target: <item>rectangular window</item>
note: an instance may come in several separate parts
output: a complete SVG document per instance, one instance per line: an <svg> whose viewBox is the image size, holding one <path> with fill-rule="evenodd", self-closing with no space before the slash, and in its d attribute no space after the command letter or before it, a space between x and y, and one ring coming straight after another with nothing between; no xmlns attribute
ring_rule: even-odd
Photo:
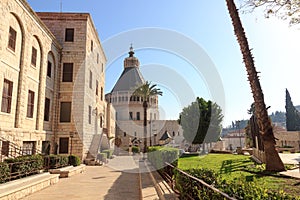
<svg viewBox="0 0 300 200"><path fill-rule="evenodd" d="M93 77L92 71L90 71L89 80L89 86L92 90L92 75Z"/></svg>
<svg viewBox="0 0 300 200"><path fill-rule="evenodd" d="M47 66L47 75L50 79L51 78L52 64L49 60Z"/></svg>
<svg viewBox="0 0 300 200"><path fill-rule="evenodd" d="M1 154L5 156L9 156L9 148L10 144L9 143L11 142L7 141L2 141Z"/></svg>
<svg viewBox="0 0 300 200"><path fill-rule="evenodd" d="M92 112L92 108L90 105L88 108L88 123L91 124Z"/></svg>
<svg viewBox="0 0 300 200"><path fill-rule="evenodd" d="M17 33L11 26L9 29L9 35L8 46L11 50L15 51L16 41Z"/></svg>
<svg viewBox="0 0 300 200"><path fill-rule="evenodd" d="M91 40L91 51L93 51L93 40Z"/></svg>
<svg viewBox="0 0 300 200"><path fill-rule="evenodd" d="M137 120L140 120L140 112L138 112L136 113L137 117Z"/></svg>
<svg viewBox="0 0 300 200"><path fill-rule="evenodd" d="M34 92L30 90L28 91L28 95L27 110L27 115L25 115L29 118L33 118L34 108Z"/></svg>
<svg viewBox="0 0 300 200"><path fill-rule="evenodd" d="M11 111L12 94L13 86L13 82L10 81L6 79L4 79L3 90L2 97L1 112L3 112L10 113Z"/></svg>
<svg viewBox="0 0 300 200"><path fill-rule="evenodd" d="M37 49L33 47L32 48L31 63L33 66L36 66L37 56Z"/></svg>
<svg viewBox="0 0 300 200"><path fill-rule="evenodd" d="M97 53L97 65L99 62L99 53Z"/></svg>
<svg viewBox="0 0 300 200"><path fill-rule="evenodd" d="M100 116L100 128L103 128L103 118L104 117Z"/></svg>
<svg viewBox="0 0 300 200"><path fill-rule="evenodd" d="M68 154L69 150L69 138L67 137L61 137L63 138L59 138L59 153L62 154Z"/></svg>
<svg viewBox="0 0 300 200"><path fill-rule="evenodd" d="M63 63L63 74L62 81L65 82L72 82L73 80L73 63Z"/></svg>
<svg viewBox="0 0 300 200"><path fill-rule="evenodd" d="M60 122L71 122L71 102L61 102L60 107Z"/></svg>
<svg viewBox="0 0 300 200"><path fill-rule="evenodd" d="M103 87L101 87L101 98L100 96L102 102L103 100Z"/></svg>
<svg viewBox="0 0 300 200"><path fill-rule="evenodd" d="M96 82L96 94L98 97L98 84L99 84L97 79Z"/></svg>
<svg viewBox="0 0 300 200"><path fill-rule="evenodd" d="M50 99L49 98L45 98L45 102L44 115L44 121L49 121L50 111Z"/></svg>
<svg viewBox="0 0 300 200"><path fill-rule="evenodd" d="M133 120L133 113L131 112L129 112L129 120Z"/></svg>
<svg viewBox="0 0 300 200"><path fill-rule="evenodd" d="M68 42L73 42L74 40L74 28L66 28L65 33L65 41Z"/></svg>

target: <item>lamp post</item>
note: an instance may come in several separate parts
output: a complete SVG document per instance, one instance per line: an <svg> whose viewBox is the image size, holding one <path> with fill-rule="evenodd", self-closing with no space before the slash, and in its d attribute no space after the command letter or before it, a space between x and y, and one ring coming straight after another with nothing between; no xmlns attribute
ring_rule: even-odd
<svg viewBox="0 0 300 200"><path fill-rule="evenodd" d="M72 155L72 150L73 142L72 141L74 140L72 140L74 136L75 133L74 132L70 132L71 145L70 150L70 155Z"/></svg>

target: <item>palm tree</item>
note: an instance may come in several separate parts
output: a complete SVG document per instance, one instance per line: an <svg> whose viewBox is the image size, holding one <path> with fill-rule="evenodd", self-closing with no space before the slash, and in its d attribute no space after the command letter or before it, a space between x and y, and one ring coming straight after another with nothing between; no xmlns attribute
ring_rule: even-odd
<svg viewBox="0 0 300 200"><path fill-rule="evenodd" d="M161 92L159 88L156 88L157 85L155 84L151 85L151 82L146 81L146 82L136 88L132 95L141 97L143 102L144 116L144 124L143 122L144 130L144 148L143 152L146 153L147 149L147 111L149 104L149 99L154 96L161 95L162 95L162 90Z"/></svg>
<svg viewBox="0 0 300 200"><path fill-rule="evenodd" d="M285 170L283 163L280 158L275 148L275 144L276 144L272 126L268 116L266 106L264 101L264 97L257 74L258 73L255 68L254 61L248 43L241 21L237 10L235 5L234 0L226 0L227 6L232 22L235 34L237 38L238 43L239 43L248 76L248 79L250 83L251 90L253 95L255 107L255 113L262 138L266 157L266 171L275 171L277 172Z"/></svg>

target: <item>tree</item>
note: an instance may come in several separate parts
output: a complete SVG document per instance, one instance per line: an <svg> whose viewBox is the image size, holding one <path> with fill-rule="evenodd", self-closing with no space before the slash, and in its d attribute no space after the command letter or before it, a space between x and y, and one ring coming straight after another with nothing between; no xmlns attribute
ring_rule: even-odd
<svg viewBox="0 0 300 200"><path fill-rule="evenodd" d="M260 133L262 136L266 158L266 170L269 171L276 171L276 172L285 170L283 163L280 158L275 148L276 144L272 126L268 116L267 109L264 100L264 96L262 91L257 73L252 55L248 43L239 15L238 11L234 2L234 0L226 0L227 6L232 22L235 34L237 38L243 58L244 63L246 68L250 85L254 100L255 110L255 114L257 118L257 122L259 127Z"/></svg>
<svg viewBox="0 0 300 200"><path fill-rule="evenodd" d="M289 93L287 89L286 90L286 106L285 104L286 112L286 127L288 131L300 131L300 114L296 108L295 108L293 104Z"/></svg>
<svg viewBox="0 0 300 200"><path fill-rule="evenodd" d="M143 102L144 116L143 127L144 125L144 148L143 152L146 153L147 149L147 111L149 104L149 99L154 96L161 95L162 95L162 90L161 92L159 88L156 88L157 85L155 84L151 85L151 83L147 81L145 83L141 85L136 88L132 95L141 97Z"/></svg>
<svg viewBox="0 0 300 200"><path fill-rule="evenodd" d="M289 20L290 25L291 24L298 24L300 23L300 19L299 15L300 11L300 0L244 0L246 6L251 9L249 10L251 11L258 7L264 7L265 9L264 11L267 18L272 15L278 16L279 17L285 20L285 19Z"/></svg>
<svg viewBox="0 0 300 200"><path fill-rule="evenodd" d="M202 98L197 97L196 101L191 103L190 105L184 108L180 115L179 122L182 127L183 131L183 135L186 140L187 141L193 144L201 144L204 142L214 142L218 140L220 136L221 129L222 129L221 123L223 119L222 110L217 104L210 101L206 101Z"/></svg>

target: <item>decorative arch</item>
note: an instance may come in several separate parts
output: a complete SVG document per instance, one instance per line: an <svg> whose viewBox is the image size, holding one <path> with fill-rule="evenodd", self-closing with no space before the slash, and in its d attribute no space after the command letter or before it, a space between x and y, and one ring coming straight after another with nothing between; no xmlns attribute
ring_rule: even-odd
<svg viewBox="0 0 300 200"><path fill-rule="evenodd" d="M20 18L16 13L12 12L9 13L15 18L18 23L21 33L21 43L20 54L19 59L20 57L19 64L19 74L18 78L17 95L16 107L15 120L15 125L14 123L15 128L19 128L21 124L21 101L18 99L22 98L22 87L23 83L22 82L24 75L24 59L25 41L25 31L24 26L21 19Z"/></svg>

